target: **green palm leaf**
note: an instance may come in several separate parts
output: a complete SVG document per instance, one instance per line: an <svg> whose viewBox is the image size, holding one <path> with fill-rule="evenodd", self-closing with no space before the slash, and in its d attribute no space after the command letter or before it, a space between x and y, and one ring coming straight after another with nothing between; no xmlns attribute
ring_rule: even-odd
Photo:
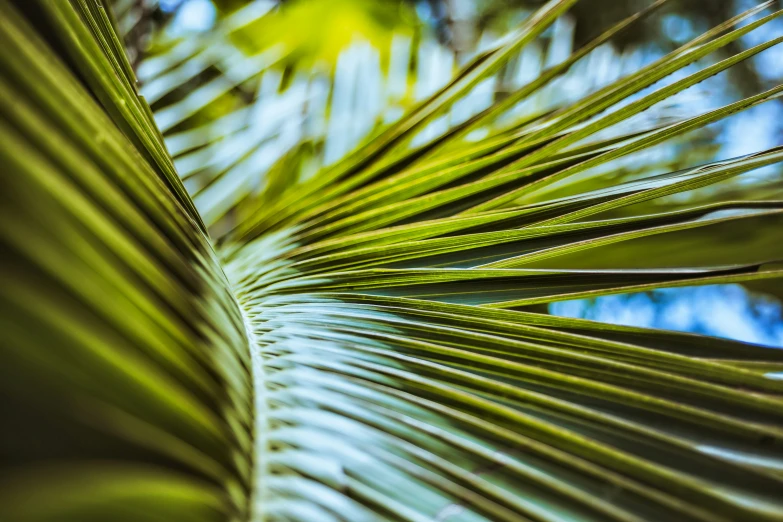
<svg viewBox="0 0 783 522"><path fill-rule="evenodd" d="M203 127L163 136L231 86L222 79L153 114L141 95L105 1L17 2L0 2L0 153L4 165L0 227L2 248L0 397L5 425L0 444L0 519L12 521L478 520L780 520L783 514L783 381L783 351L705 336L610 325L531 312L524 307L563 300L669 287L734 282L774 282L783 276L780 232L783 202L742 193L728 200L692 203L651 213L644 203L724 181L783 160L781 148L620 183L595 175L597 167L780 96L780 87L680 121L628 131L618 126L661 101L782 41L774 38L652 90L645 89L781 15L779 11L738 26L767 4L728 21L658 61L571 104L491 131L486 139L469 145L460 138L504 114L602 43L663 3L622 22L519 91L423 144L411 145L417 133L495 72L574 4L574 0L552 0L513 34L468 63L452 81L319 174L297 182L298 144L269 171L266 190L251 191L252 168L231 171L234 159L216 167L206 189L189 197L168 150L208 156L243 128L243 108ZM147 91L158 101L223 55L183 41L141 65ZM578 175L594 188L558 198L547 195ZM231 17L212 35L215 46L251 18ZM275 62L269 53L232 78L239 84ZM260 154L256 143L249 143L246 154Z"/></svg>

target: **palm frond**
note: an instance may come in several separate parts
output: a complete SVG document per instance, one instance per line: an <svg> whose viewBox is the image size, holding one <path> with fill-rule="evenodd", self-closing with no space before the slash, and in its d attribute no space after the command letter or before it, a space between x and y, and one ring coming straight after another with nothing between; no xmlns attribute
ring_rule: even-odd
<svg viewBox="0 0 783 522"><path fill-rule="evenodd" d="M124 55L115 47L101 47L114 33L103 18L88 26L89 17L105 13L102 3L41 2L24 8L40 9L35 28L8 2L2 2L2 155L5 165L2 186L2 386L4 419L1 518L5 520L223 520L246 517L252 469L252 393L246 332L240 312L213 250L176 175L151 118L126 77L118 74ZM86 85L64 66L64 60L85 65L77 70ZM55 38L60 57L38 34Z"/></svg>
<svg viewBox="0 0 783 522"><path fill-rule="evenodd" d="M375 131L349 155L309 177L297 174L299 139L267 153L244 117L255 104L167 137L196 197L192 203L159 130L172 131L219 96L266 70L277 51L241 60L248 66L188 91L181 83L220 62L224 50L181 41L139 68L152 99L185 89L182 99L153 113L136 90L136 81L104 2L77 0L26 3L2 1L2 156L7 168L2 180L2 397L11 431L2 438L0 518L18 521L109 520L511 520L779 520L783 511L783 406L783 351L734 341L555 317L530 311L535 304L667 287L778 280L783 276L780 231L783 201L745 196L651 213L644 203L715 184L782 161L782 148L638 178L618 185L595 169L781 95L781 86L701 114L641 128L624 128L646 109L783 41L778 37L708 65L699 61L783 14L780 10L739 26L768 6L753 8L643 68L583 96L582 100L490 128L486 139L465 142L467 133L497 119L640 16L622 22L531 83L422 144L414 138L543 33L576 0L551 0L516 32L472 59L454 78L392 123ZM590 191L554 198L551 189L578 176L596 183ZM214 32L217 47L233 27L251 19L237 16ZM194 182L203 158L215 161L203 187ZM251 178L267 169L269 189L254 192ZM654 84L694 63L699 65L660 87Z"/></svg>

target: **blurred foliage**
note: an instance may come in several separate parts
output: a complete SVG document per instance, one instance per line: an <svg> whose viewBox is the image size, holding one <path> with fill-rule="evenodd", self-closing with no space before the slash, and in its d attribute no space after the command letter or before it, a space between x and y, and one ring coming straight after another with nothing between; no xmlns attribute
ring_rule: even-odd
<svg viewBox="0 0 783 522"><path fill-rule="evenodd" d="M253 44L262 47L280 44L291 50L290 60L303 66L335 63L340 53L358 39L363 39L380 49L389 49L391 38L395 31L406 30L416 14L409 9L402 8L392 2L368 2L364 0L345 0L338 2L327 0L310 0L306 2L291 2L280 9L279 16L266 17L247 27L240 36L253 40Z"/></svg>
<svg viewBox="0 0 783 522"><path fill-rule="evenodd" d="M665 7L665 16L654 23L639 24L635 30L624 33L614 40L614 44L622 49L645 44L654 46L665 52L672 50L686 39L733 16L738 10L749 8L753 3L731 0L676 0ZM479 35L487 28L502 32L508 29L516 17L510 15L521 8L532 9L544 4L544 0L425 0L428 4L429 19L442 41L455 45L462 50L468 50L473 43L471 36ZM576 4L570 13L576 21L574 36L575 45L580 46L596 36L598 31L642 9L647 3L641 0L590 0ZM745 95L772 84L774 79L762 79L753 63L749 62L741 65L731 72L731 79ZM742 46L736 42L727 48L726 53L737 52ZM783 78L783 72L777 72L777 79ZM467 17L460 14L469 13Z"/></svg>
<svg viewBox="0 0 783 522"><path fill-rule="evenodd" d="M413 13L420 15L419 19L433 31L442 43L449 45L458 53L469 53L474 49L478 39L487 29L501 35L515 25L525 14L543 4L545 0L342 0L338 2L323 0L278 0L290 14L284 17L292 22L290 26L283 23L270 33L297 39L301 45L305 33L312 35L307 45L320 43L324 52L333 56L339 48L337 42L347 43L355 31L371 39L382 35L378 28L407 24L414 27L419 24ZM664 52L672 50L691 34L696 34L729 18L741 9L745 9L753 5L739 0L675 0L666 7L666 16L657 23L639 24L635 30L624 33L613 41L621 49L650 43ZM574 44L579 47L596 36L598 31L642 9L647 4L642 0L587 0L574 6L570 13L575 21ZM732 81L746 94L770 85L773 80L761 77L753 63L740 64L731 74ZM225 16L247 4L249 0L212 0L221 15ZM740 44L736 43L729 46L726 52L738 52ZM169 9L179 4L183 0L169 0ZM141 3L156 0L132 0Z"/></svg>

